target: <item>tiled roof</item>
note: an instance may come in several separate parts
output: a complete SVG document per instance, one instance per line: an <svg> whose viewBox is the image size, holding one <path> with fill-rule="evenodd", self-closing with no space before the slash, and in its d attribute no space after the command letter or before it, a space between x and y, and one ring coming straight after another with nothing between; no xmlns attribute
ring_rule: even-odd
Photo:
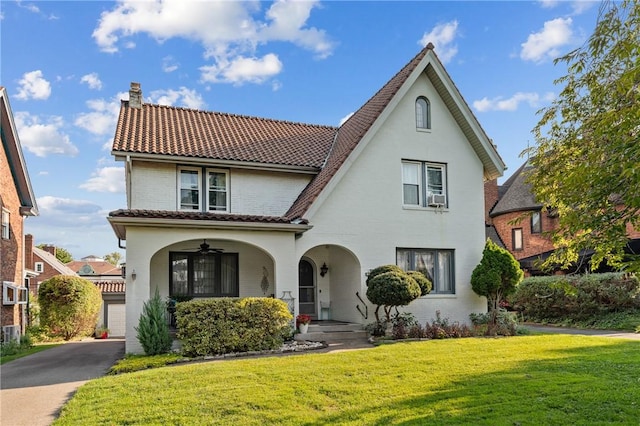
<svg viewBox="0 0 640 426"><path fill-rule="evenodd" d="M429 50L433 49L433 45L430 43L422 50L357 111L340 127L333 146L325 165L321 171L303 191L286 214L289 218L296 218L302 217L323 189L328 183L389 103L394 96Z"/></svg>
<svg viewBox="0 0 640 426"><path fill-rule="evenodd" d="M531 168L526 162L501 186L506 187L506 191L500 191L502 195L490 213L491 217L510 212L532 210L539 210L543 205L538 203L532 191L531 186L526 180L527 178L526 174Z"/></svg>
<svg viewBox="0 0 640 426"><path fill-rule="evenodd" d="M143 104L142 108L129 108L129 101L122 101L113 146L113 152L167 155L292 166L317 168L321 167L328 153L336 131L335 127L306 124L252 117L149 104Z"/></svg>
<svg viewBox="0 0 640 426"><path fill-rule="evenodd" d="M124 280L118 280L116 281L103 281L94 283L100 290L103 294L106 293L125 293L126 284Z"/></svg>
<svg viewBox="0 0 640 426"><path fill-rule="evenodd" d="M121 268L103 260L95 261L87 261L82 260L78 261L71 261L65 265L79 275L84 275L80 273L82 266L89 265L95 273L90 275L106 275L121 276Z"/></svg>
<svg viewBox="0 0 640 426"><path fill-rule="evenodd" d="M127 209L120 209L109 213L109 217L124 217L141 218L164 219L204 220L213 221L240 222L275 223L279 224L292 223L288 217L273 216L243 215L233 214L209 213L200 212L182 211L152 210ZM306 223L306 220L299 223Z"/></svg>

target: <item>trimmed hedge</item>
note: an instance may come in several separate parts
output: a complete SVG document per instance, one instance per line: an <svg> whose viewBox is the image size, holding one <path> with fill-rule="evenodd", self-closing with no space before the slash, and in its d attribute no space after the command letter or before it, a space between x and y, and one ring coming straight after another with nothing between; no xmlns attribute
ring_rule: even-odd
<svg viewBox="0 0 640 426"><path fill-rule="evenodd" d="M286 303L279 299L265 298L217 298L213 299L194 300L178 303L176 308L177 330L177 337L181 340L183 353L187 356L202 356L241 352L271 350L279 348L284 342L284 337L291 334L290 325L292 316Z"/></svg>
<svg viewBox="0 0 640 426"><path fill-rule="evenodd" d="M623 273L605 273L603 274L590 274L578 276L561 276L529 277L523 280L515 293L508 297L507 301L511 308L521 312L526 320L533 321L542 321L558 319L580 320L608 313L640 309L640 281L637 276Z"/></svg>

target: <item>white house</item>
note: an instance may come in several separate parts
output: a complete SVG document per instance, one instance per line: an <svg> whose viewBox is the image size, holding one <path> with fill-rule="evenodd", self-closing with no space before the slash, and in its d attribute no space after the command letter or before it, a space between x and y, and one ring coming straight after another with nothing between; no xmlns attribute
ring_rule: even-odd
<svg viewBox="0 0 640 426"><path fill-rule="evenodd" d="M470 312L486 312L486 301L471 290L470 274L480 260L485 240L483 182L501 175L506 167L429 44L339 128L144 104L139 84L132 83L129 100L122 102L112 153L126 165L127 208L111 212L108 219L122 245L126 242L126 352L141 352L135 331L143 304L158 288L161 295L186 294L196 297L237 296L293 297L295 313L307 313L317 318L364 324L371 322L373 306L366 298L366 272L388 263L423 271L434 280L434 291L406 307L422 322L435 318L436 311L453 321L468 322Z"/></svg>

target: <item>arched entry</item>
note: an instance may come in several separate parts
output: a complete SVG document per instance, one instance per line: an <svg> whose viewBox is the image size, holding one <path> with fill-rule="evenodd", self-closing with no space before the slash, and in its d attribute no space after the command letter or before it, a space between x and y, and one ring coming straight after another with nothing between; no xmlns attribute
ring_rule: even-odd
<svg viewBox="0 0 640 426"><path fill-rule="evenodd" d="M313 264L309 261L303 258L299 263L299 312L317 318L316 301L316 284Z"/></svg>

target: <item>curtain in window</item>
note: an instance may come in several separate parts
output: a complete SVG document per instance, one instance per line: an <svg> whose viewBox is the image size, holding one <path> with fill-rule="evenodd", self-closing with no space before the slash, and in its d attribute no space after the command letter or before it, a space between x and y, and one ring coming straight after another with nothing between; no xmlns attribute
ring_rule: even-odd
<svg viewBox="0 0 640 426"><path fill-rule="evenodd" d="M193 293L196 295L200 295L215 294L215 269L216 267L215 256L209 255L199 255L194 257L193 266Z"/></svg>
<svg viewBox="0 0 640 426"><path fill-rule="evenodd" d="M221 294L224 296L233 296L238 293L237 288L237 281L236 260L235 256L231 256L221 255L221 269L220 273L221 289Z"/></svg>
<svg viewBox="0 0 640 426"><path fill-rule="evenodd" d="M419 205L420 171L420 165L413 163L403 163L403 199L404 204L413 205Z"/></svg>
<svg viewBox="0 0 640 426"><path fill-rule="evenodd" d="M438 292L449 293L453 291L452 284L453 283L452 276L452 253L447 251L439 251L438 254Z"/></svg>
<svg viewBox="0 0 640 426"><path fill-rule="evenodd" d="M416 251L415 254L414 269L424 274L429 280L433 282L434 272L434 253L426 251Z"/></svg>
<svg viewBox="0 0 640 426"><path fill-rule="evenodd" d="M396 264L401 268L406 271L411 270L411 263L410 252L406 250L398 250L397 253L397 259Z"/></svg>

